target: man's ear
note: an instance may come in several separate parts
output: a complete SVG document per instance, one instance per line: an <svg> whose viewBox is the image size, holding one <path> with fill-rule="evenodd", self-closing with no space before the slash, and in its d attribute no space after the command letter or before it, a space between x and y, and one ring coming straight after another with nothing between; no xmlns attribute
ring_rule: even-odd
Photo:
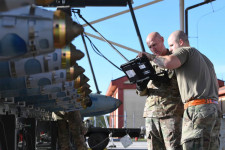
<svg viewBox="0 0 225 150"><path fill-rule="evenodd" d="M184 42L182 39L179 39L179 45L182 46L183 46Z"/></svg>
<svg viewBox="0 0 225 150"><path fill-rule="evenodd" d="M164 43L164 39L165 38L161 37L163 43Z"/></svg>

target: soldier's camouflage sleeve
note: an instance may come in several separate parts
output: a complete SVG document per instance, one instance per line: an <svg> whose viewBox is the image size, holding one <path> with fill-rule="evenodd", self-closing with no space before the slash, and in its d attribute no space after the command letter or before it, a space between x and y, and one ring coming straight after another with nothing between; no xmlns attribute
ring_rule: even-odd
<svg viewBox="0 0 225 150"><path fill-rule="evenodd" d="M150 80L148 84L146 89L142 91L138 91L136 92L140 95L146 95L147 97L144 110L143 117L156 117L177 116L182 116L183 114L183 104L181 100L175 72L174 70L170 70L161 68L153 64L152 65L154 69L155 69L157 74L161 77L165 76L165 80ZM166 78L165 74L166 75L168 76ZM164 73L166 70L166 74Z"/></svg>

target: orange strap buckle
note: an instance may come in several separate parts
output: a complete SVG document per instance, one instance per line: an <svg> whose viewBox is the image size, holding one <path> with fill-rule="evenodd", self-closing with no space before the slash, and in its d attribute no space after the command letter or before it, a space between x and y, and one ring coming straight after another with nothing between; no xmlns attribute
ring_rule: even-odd
<svg viewBox="0 0 225 150"><path fill-rule="evenodd" d="M192 100L184 104L184 109L186 109L191 106L194 106L204 104L210 104L211 103L218 104L218 101L210 99L195 99L197 100Z"/></svg>

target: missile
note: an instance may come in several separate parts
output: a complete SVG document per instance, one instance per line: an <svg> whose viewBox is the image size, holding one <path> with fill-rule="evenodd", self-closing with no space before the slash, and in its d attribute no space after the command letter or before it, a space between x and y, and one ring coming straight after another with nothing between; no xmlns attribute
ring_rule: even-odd
<svg viewBox="0 0 225 150"><path fill-rule="evenodd" d="M44 102L32 104L32 103L27 105L30 107L38 108L45 109L47 111L49 111L50 107L56 108L55 107L59 108L57 107L62 107L67 109L69 109L65 111L71 111L72 108L74 112L74 110L79 110L83 109L83 108L80 103L78 103L73 100L67 100L69 101L61 100L56 100L52 99L54 100L47 100Z"/></svg>
<svg viewBox="0 0 225 150"><path fill-rule="evenodd" d="M67 70L65 69L61 69L59 70L53 71L45 73L41 73L32 75L27 75L23 77L13 78L0 78L0 91L16 90L28 88L37 88L42 87L47 85L58 84L62 84L62 82L66 84L73 84L75 88L79 85L80 85L80 82L84 82L85 81L81 81L81 77L80 75L78 79L77 73L73 72L67 72ZM83 75L84 80L88 81L89 79ZM75 81L73 82L67 82L65 81Z"/></svg>
<svg viewBox="0 0 225 150"><path fill-rule="evenodd" d="M69 44L74 38L81 34L84 30L82 26L72 21L71 17L64 12L60 10L54 11L56 12L46 10L39 7L37 7L33 6L26 6L15 9L5 12L0 12L0 45L1 43L0 52L0 61L4 61L9 60L14 58L18 59L19 58L23 58L45 54L50 53L55 51L55 48L62 48Z"/></svg>
<svg viewBox="0 0 225 150"><path fill-rule="evenodd" d="M44 94L48 94L53 92L64 91L68 89L72 89L76 88L85 82L89 80L84 74L80 74L78 77L78 74L73 71L72 70L72 75L69 71L69 73L64 70L57 70L57 71L39 74L32 75L24 77L18 78L6 78L0 79L0 98L13 97L18 96L16 97L23 96L28 96ZM85 88L81 89L78 91L82 90L83 93Z"/></svg>
<svg viewBox="0 0 225 150"><path fill-rule="evenodd" d="M27 106L32 105L36 107L40 107L43 108L51 105L54 106L61 106L70 104L74 104L73 105L77 103L78 104L73 98L68 96L66 97L62 97L55 99L51 99L46 96L34 96L32 97L36 99L34 100L33 101L29 99L30 97L28 99L28 97L23 100L21 99L15 98L16 102L25 102Z"/></svg>
<svg viewBox="0 0 225 150"><path fill-rule="evenodd" d="M38 88L32 88L28 89L26 88L22 89L18 89L10 90L0 91L0 98L15 97L34 96L32 95L42 95L49 94L53 96L54 94L52 93L70 90L77 90L75 89L74 88L74 82L72 81L68 82L64 82L50 85L46 85Z"/></svg>
<svg viewBox="0 0 225 150"><path fill-rule="evenodd" d="M82 117L88 117L102 115L113 112L115 110L121 105L121 101L118 99L112 97L99 94L94 94L93 93L89 94L92 104L91 106L86 108L87 109L80 110L80 112Z"/></svg>
<svg viewBox="0 0 225 150"><path fill-rule="evenodd" d="M44 99L46 100L40 103L33 103L31 102L25 104L29 107L38 108L39 108L45 111L55 112L58 111L68 111L81 110L84 108L81 106L82 105L78 103L73 100L67 100L67 98L65 98L66 100L59 101L59 100L57 101L53 99L52 100L48 99Z"/></svg>
<svg viewBox="0 0 225 150"><path fill-rule="evenodd" d="M57 49L52 53L47 54L34 57L26 58L18 60L15 60L0 62L0 69L1 71L0 78L15 77L21 77L26 75L30 75L47 72L62 69L67 69L66 73L71 74L71 77L76 77L78 73L79 74L83 73L85 71L82 67L78 66L75 62L83 57L84 55L81 51L77 50L75 46L71 45L69 46L71 47L66 47L62 49Z"/></svg>
<svg viewBox="0 0 225 150"><path fill-rule="evenodd" d="M29 107L39 108L43 109L47 111L57 111L55 110L64 111L79 110L83 109L81 103L76 101L77 97L73 95L76 95L76 92L75 94L73 90L71 95L73 96L68 96L66 92L58 92L56 93L57 97L55 98L53 98L48 95L38 95L32 96L18 97L14 97L14 103L24 103Z"/></svg>
<svg viewBox="0 0 225 150"><path fill-rule="evenodd" d="M47 6L47 5L52 3L55 0L2 0L1 3L0 7L0 11L6 11L17 8L22 7L26 5L30 5L34 4L42 6Z"/></svg>
<svg viewBox="0 0 225 150"><path fill-rule="evenodd" d="M78 94L77 96L76 90L67 90L69 91L64 91L54 92L50 94L41 95L25 96L14 97L14 103L19 103L23 102L27 104L28 105L36 104L40 104L42 103L44 104L48 102L55 101L53 102L67 101L76 102L76 100L79 96Z"/></svg>

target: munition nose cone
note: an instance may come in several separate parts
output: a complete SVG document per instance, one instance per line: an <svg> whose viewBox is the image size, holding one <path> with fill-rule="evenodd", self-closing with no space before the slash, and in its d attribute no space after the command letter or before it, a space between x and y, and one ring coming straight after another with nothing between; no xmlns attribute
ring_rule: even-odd
<svg viewBox="0 0 225 150"><path fill-rule="evenodd" d="M85 84L77 89L78 93L85 93L85 96L89 95L90 93L89 94L90 90L89 87L90 89L90 85L86 83Z"/></svg>
<svg viewBox="0 0 225 150"><path fill-rule="evenodd" d="M73 78L75 79L81 74L85 72L85 68L84 70L81 66L74 66L74 71Z"/></svg>
<svg viewBox="0 0 225 150"><path fill-rule="evenodd" d="M68 16L66 16L66 44L69 44L73 39L79 35L84 32L84 27L83 29L82 25L77 24L77 23L72 21L72 19Z"/></svg>
<svg viewBox="0 0 225 150"><path fill-rule="evenodd" d="M85 94L86 96L90 94L92 91L91 89L85 89Z"/></svg>
<svg viewBox="0 0 225 150"><path fill-rule="evenodd" d="M73 44L69 44L69 45L61 49L62 51L61 59L62 61L62 68L66 68L65 69L75 65L75 63L76 61L82 59L80 58L84 57L84 53L79 50L77 50L75 46Z"/></svg>
<svg viewBox="0 0 225 150"><path fill-rule="evenodd" d="M81 51L77 49L76 48L73 44L70 44L71 52L71 62L75 62L75 61L79 60L84 57L84 53Z"/></svg>
<svg viewBox="0 0 225 150"><path fill-rule="evenodd" d="M78 66L75 66L71 67L66 70L67 74L67 75L66 78L67 76L67 81L70 81L75 79L81 74L85 71L82 67Z"/></svg>
<svg viewBox="0 0 225 150"><path fill-rule="evenodd" d="M70 16L62 11L58 10L54 12L53 30L54 42L55 49L56 48L61 48L67 45L69 45L73 39L82 33L83 33L84 30L83 27L75 22L73 22Z"/></svg>
<svg viewBox="0 0 225 150"><path fill-rule="evenodd" d="M87 77L83 74L80 75L76 78L74 82L75 84L74 85L75 90L76 89L80 87L89 81L89 78Z"/></svg>
<svg viewBox="0 0 225 150"><path fill-rule="evenodd" d="M82 89L85 89L83 90L88 89L90 88L90 85L87 83L86 82L83 86L82 84Z"/></svg>
<svg viewBox="0 0 225 150"><path fill-rule="evenodd" d="M84 57L84 53L82 51L75 49L71 51L71 62L75 62L75 61L79 60Z"/></svg>

